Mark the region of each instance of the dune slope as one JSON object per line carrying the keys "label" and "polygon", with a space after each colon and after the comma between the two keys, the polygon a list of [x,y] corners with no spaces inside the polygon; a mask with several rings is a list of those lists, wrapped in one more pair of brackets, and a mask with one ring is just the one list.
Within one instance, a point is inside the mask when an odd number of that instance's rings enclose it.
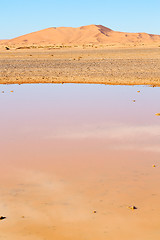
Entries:
{"label": "dune slope", "polygon": [[4,43],[9,44],[40,44],[44,45],[51,44],[98,44],[119,43],[123,44],[134,43],[146,43],[151,44],[156,42],[160,42],[160,35],[156,35],[144,33],[129,33],[114,31],[108,28],[101,25],[91,25],[87,26],[84,26],[76,28],[68,27],[59,27],[57,28],[53,27],[42,30],[35,32],[30,33],[13,39],[9,40]]}

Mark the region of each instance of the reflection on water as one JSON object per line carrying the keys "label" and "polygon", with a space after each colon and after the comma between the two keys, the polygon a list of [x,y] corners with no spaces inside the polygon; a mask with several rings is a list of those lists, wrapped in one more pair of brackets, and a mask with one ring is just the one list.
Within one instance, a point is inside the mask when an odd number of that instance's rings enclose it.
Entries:
{"label": "reflection on water", "polygon": [[[159,185],[160,181],[160,118],[154,114],[160,112],[160,89],[140,86],[129,87],[119,86],[65,84],[61,85],[44,85],[0,85],[0,113],[1,177],[1,211],[11,218],[5,223],[2,236],[8,239],[22,239],[22,235],[27,239],[55,239],[117,239],[116,231],[119,231],[119,239],[150,239],[150,235],[157,240],[159,235],[156,229],[160,227],[158,214],[160,195]],[[133,204],[138,208],[133,215],[126,207]],[[26,216],[26,222],[22,221],[21,215]],[[154,218],[151,225],[148,218]],[[156,168],[151,168],[154,163]],[[6,231],[9,226],[10,232]],[[16,227],[16,223],[21,223]],[[96,214],[92,213],[96,210]]]}
{"label": "reflection on water", "polygon": [[[18,145],[22,145],[31,151],[40,144],[44,144],[43,149],[39,149],[40,152],[45,151],[46,143],[52,143],[56,144],[60,141],[75,142],[80,141],[84,144],[85,141],[94,141],[98,142],[102,141],[106,144],[106,148],[113,149],[122,149],[127,150],[132,149],[142,151],[154,151],[159,152],[160,136],[160,126],[159,124],[160,118],[154,115],[160,111],[159,103],[160,99],[159,88],[141,87],[132,87],[94,85],[75,85],[70,84],[66,85],[43,85],[1,86],[1,91],[5,91],[0,96],[1,121],[0,130],[0,141],[3,151],[8,154],[7,148],[17,149]],[[135,98],[136,102],[131,101]],[[12,89],[15,92],[11,93]]]}

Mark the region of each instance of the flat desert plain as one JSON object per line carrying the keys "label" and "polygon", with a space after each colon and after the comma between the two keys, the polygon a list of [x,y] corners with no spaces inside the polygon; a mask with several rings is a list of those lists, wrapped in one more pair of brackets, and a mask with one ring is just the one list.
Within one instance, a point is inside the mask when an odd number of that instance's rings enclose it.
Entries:
{"label": "flat desert plain", "polygon": [[31,49],[23,49],[23,47],[14,47],[7,51],[1,48],[0,55],[0,84],[8,84],[37,83],[98,83],[116,85],[147,85],[160,86],[160,48],[158,45],[152,46],[129,47],[123,46],[119,47],[115,46],[106,47],[98,45],[94,45],[90,47],[86,46],[80,47],[76,46],[60,47],[50,47]]}

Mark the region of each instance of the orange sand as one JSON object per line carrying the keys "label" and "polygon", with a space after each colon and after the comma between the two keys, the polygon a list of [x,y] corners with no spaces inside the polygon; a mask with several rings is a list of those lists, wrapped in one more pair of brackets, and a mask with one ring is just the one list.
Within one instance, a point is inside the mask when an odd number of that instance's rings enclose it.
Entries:
{"label": "orange sand", "polygon": [[145,43],[149,44],[157,42],[160,43],[160,35],[149,34],[145,33],[129,33],[114,31],[108,28],[101,25],[90,25],[88,26],[84,26],[76,28],[68,27],[60,27],[56,28],[54,27],[35,32],[28,34],[6,41],[6,44],[40,44],[44,45],[53,44],[109,44],[118,43],[125,44],[132,43],[130,44],[137,43]]}

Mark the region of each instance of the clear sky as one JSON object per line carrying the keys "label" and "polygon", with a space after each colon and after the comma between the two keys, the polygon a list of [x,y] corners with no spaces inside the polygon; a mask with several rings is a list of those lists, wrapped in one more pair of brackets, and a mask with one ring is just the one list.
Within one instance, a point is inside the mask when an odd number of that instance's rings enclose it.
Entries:
{"label": "clear sky", "polygon": [[0,39],[4,39],[11,38],[35,31],[50,27],[68,26],[75,27],[92,24],[100,24],[117,31],[130,32],[145,32],[149,33],[160,34],[160,0],[96,0],[56,0],[58,1],[50,0],[0,0]]}

